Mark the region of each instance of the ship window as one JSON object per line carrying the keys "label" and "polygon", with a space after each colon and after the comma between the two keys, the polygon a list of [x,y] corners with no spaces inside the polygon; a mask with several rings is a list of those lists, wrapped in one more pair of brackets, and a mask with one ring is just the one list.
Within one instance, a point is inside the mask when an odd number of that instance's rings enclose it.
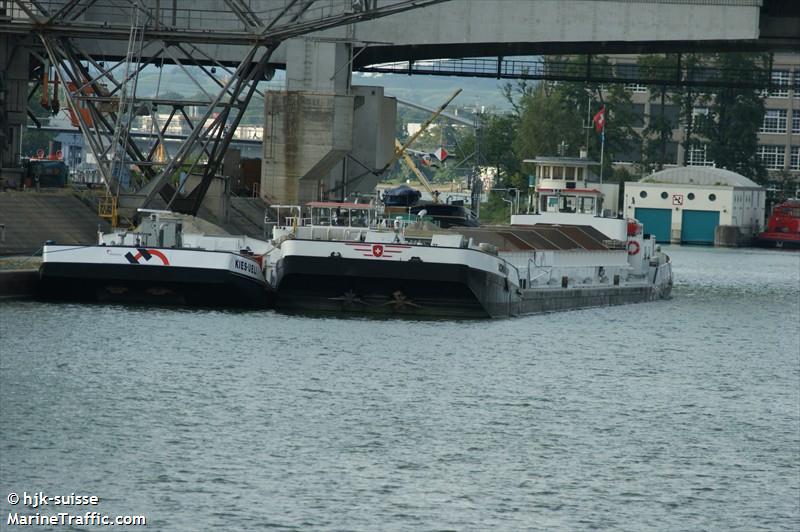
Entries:
{"label": "ship window", "polygon": [[708,199],[712,202],[716,200],[716,195],[712,193],[713,194],[709,194]]}
{"label": "ship window", "polygon": [[687,196],[688,199],[690,200],[694,200],[695,198],[695,194],[693,193],[689,193]]}
{"label": "ship window", "polygon": [[573,196],[561,196],[561,205],[560,212],[565,213],[576,213],[576,198]]}
{"label": "ship window", "polygon": [[583,213],[592,214],[594,211],[594,198],[588,197],[584,197],[586,198],[581,198],[581,212]]}
{"label": "ship window", "polygon": [[668,195],[668,193],[666,192],[662,192],[661,194],[661,198],[663,199],[667,199]]}
{"label": "ship window", "polygon": [[641,191],[639,195],[642,198],[646,198],[647,196],[647,192],[645,191]]}

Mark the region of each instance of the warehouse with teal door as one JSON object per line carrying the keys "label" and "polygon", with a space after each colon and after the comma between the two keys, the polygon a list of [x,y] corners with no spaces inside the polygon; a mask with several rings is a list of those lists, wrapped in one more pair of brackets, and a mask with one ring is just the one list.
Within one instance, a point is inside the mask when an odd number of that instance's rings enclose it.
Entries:
{"label": "warehouse with teal door", "polygon": [[643,224],[645,233],[656,235],[657,242],[705,245],[733,245],[746,242],[764,228],[766,191],[753,181],[739,174],[719,168],[690,166],[669,169],[654,173],[637,182],[625,183],[624,212],[627,217],[635,218]]}
{"label": "warehouse with teal door", "polygon": [[643,224],[645,233],[655,235],[658,242],[666,243],[670,243],[672,209],[658,209],[654,208],[636,207],[633,217]]}

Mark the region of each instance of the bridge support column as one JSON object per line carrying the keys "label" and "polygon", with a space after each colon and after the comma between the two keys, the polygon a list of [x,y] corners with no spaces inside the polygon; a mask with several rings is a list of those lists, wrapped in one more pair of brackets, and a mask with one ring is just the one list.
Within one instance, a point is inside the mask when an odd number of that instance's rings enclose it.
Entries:
{"label": "bridge support column", "polygon": [[27,119],[26,115],[27,103],[29,58],[28,47],[23,47],[14,35],[0,34],[0,182],[13,186],[19,184],[21,176],[20,159],[21,140]]}
{"label": "bridge support column", "polygon": [[380,178],[375,169],[382,169],[393,157],[395,148],[397,99],[384,96],[383,86],[352,86],[354,98],[352,151],[334,169],[330,174],[329,199],[351,201],[354,195],[365,195],[373,193]]}
{"label": "bridge support column", "polygon": [[324,190],[328,187],[328,177],[331,171],[352,147],[354,97],[350,93],[350,50],[348,44],[319,41],[309,38],[297,38],[286,41],[287,51],[286,92],[271,91],[267,95],[265,105],[264,148],[262,166],[261,191],[270,204],[295,204],[320,199]]}

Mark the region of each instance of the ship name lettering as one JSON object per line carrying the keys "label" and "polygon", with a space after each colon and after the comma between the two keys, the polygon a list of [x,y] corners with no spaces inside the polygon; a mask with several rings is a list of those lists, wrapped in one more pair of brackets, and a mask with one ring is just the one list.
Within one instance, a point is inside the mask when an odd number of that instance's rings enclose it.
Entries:
{"label": "ship name lettering", "polygon": [[243,260],[235,259],[234,262],[234,267],[240,270],[254,275],[258,275],[257,269],[254,264]]}

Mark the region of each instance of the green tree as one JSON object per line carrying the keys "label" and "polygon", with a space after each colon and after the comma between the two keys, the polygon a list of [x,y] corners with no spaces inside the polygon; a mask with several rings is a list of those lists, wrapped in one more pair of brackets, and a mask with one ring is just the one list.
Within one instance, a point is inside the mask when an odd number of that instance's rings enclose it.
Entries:
{"label": "green tree", "polygon": [[532,95],[536,87],[535,84],[526,80],[517,80],[515,83],[507,82],[501,89],[504,98],[508,101],[511,106],[513,116],[518,118],[521,117],[523,111],[522,104],[524,98]]}
{"label": "green tree", "polygon": [[[660,100],[660,104],[655,112],[651,112],[647,120],[647,124],[642,133],[643,140],[641,165],[647,174],[654,170],[661,170],[670,160],[668,153],[668,147],[673,137],[674,124],[665,113],[667,96],[667,88],[663,86],[654,93]],[[651,105],[651,111],[656,106]]]}
{"label": "green tree", "polygon": [[[640,74],[647,79],[659,80],[678,79],[688,81],[707,80],[711,78],[720,83],[721,89],[703,89],[689,84],[665,83],[660,90],[651,91],[651,98],[661,101],[659,106],[652,106],[648,125],[645,130],[644,165],[647,170],[660,168],[664,163],[667,143],[672,137],[673,124],[663,115],[664,104],[668,101],[677,106],[680,124],[683,129],[683,153],[688,154],[692,146],[699,143],[707,145],[708,155],[719,166],[762,179],[764,171],[757,157],[757,133],[763,119],[763,102],[759,91],[734,87],[741,82],[758,82],[768,79],[768,56],[761,54],[726,53],[708,55],[694,54],[641,56],[638,63]],[[709,115],[695,116],[695,109],[700,106],[709,108]],[[684,155],[684,164],[688,164],[688,156]]]}
{"label": "green tree", "polygon": [[603,175],[613,175],[612,162],[631,152],[640,153],[642,144],[641,137],[634,128],[639,119],[636,113],[631,97],[631,93],[621,84],[612,84],[607,89],[604,105],[608,114],[605,129],[605,150]]}
{"label": "green tree", "polygon": [[46,152],[48,152],[49,142],[55,139],[56,133],[52,131],[47,131],[28,125],[24,131],[22,137],[21,155],[24,157],[31,157],[35,155],[40,148]]}
{"label": "green tree", "polygon": [[516,136],[513,143],[514,152],[521,158],[533,158],[539,156],[553,156],[557,154],[559,146],[562,142],[569,146],[567,155],[577,155],[582,142],[583,131],[580,114],[565,96],[564,91],[558,90],[547,83],[540,83],[531,94],[523,96],[519,105],[521,112]]}
{"label": "green tree", "polygon": [[[673,131],[676,126],[666,113],[667,102],[673,102],[679,95],[680,87],[663,83],[658,86],[651,86],[649,91],[650,107],[650,115],[646,117],[646,126],[642,133],[643,141],[641,166],[645,173],[649,173],[654,170],[661,170],[670,159],[668,155],[668,146],[673,138]],[[673,53],[663,55],[643,55],[639,57],[637,64],[639,77],[650,80],[659,80],[674,79],[678,68],[678,56]]]}
{"label": "green tree", "polygon": [[[679,118],[684,130],[682,145],[684,154],[688,154],[693,144],[698,143],[697,128],[694,113],[695,106],[706,106],[711,95],[699,88],[687,85],[682,85],[673,88],[672,101],[679,107]],[[703,64],[707,61],[707,57],[699,54],[688,54],[681,57],[683,66],[680,76],[690,79],[703,75],[704,69]],[[684,155],[683,165],[687,165],[688,156]],[[676,55],[674,61],[679,60]]]}
{"label": "green tree", "polygon": [[519,121],[514,115],[490,115],[484,120],[482,150],[482,158],[487,165],[495,168],[499,181],[505,182],[511,179],[514,175],[519,173],[521,162],[520,158],[514,148],[514,142]]}
{"label": "green tree", "polygon": [[719,70],[722,81],[731,84],[718,89],[709,103],[709,111],[707,115],[698,117],[697,130],[707,141],[708,157],[713,160],[717,166],[763,181],[766,176],[766,170],[757,155],[758,141],[758,132],[762,124],[765,110],[763,97],[757,89],[736,88],[733,84],[743,81],[759,82],[768,70],[769,58],[764,54],[725,53],[712,55],[710,64]]}
{"label": "green tree", "polygon": [[[634,128],[638,120],[629,92],[620,84],[603,85],[598,81],[575,81],[546,84],[545,92],[552,92],[560,101],[560,106],[564,113],[564,130],[556,134],[559,138],[556,143],[560,144],[562,140],[569,145],[564,155],[577,156],[582,145],[587,148],[589,157],[599,161],[601,157],[601,136],[584,128],[592,125],[585,123],[588,109],[590,119],[604,106],[606,110],[605,147],[603,176],[612,176],[612,162],[615,158],[633,151],[638,152],[641,148],[641,138]],[[589,65],[584,57],[553,57],[548,60],[546,68],[559,76],[578,79],[587,78],[600,80],[614,77],[615,67],[607,57],[600,56],[593,59]],[[556,155],[557,151],[551,147],[550,152],[542,155]]]}
{"label": "green tree", "polygon": [[[26,127],[23,131],[21,142],[21,156],[34,156],[39,149],[43,149],[47,151],[50,141],[54,140],[56,133],[39,129],[34,121],[29,118]],[[34,92],[27,104],[28,110],[37,120],[40,126],[45,126],[49,124],[51,111],[44,109],[41,105],[42,89],[40,85]]]}

